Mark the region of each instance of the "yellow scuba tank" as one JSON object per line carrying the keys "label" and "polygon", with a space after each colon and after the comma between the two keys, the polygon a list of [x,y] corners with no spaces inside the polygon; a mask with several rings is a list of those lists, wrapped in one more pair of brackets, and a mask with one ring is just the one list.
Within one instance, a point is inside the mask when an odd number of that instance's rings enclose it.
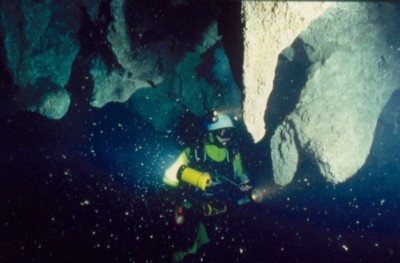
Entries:
{"label": "yellow scuba tank", "polygon": [[179,168],[178,173],[178,179],[179,179],[187,183],[197,187],[204,191],[207,187],[211,185],[211,178],[209,174],[207,173],[201,172],[185,165],[183,165]]}

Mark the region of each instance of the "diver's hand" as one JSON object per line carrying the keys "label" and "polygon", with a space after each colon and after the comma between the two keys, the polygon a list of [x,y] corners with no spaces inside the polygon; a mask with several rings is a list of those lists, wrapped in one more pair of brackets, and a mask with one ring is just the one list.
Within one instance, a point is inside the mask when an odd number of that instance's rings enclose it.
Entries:
{"label": "diver's hand", "polygon": [[241,181],[241,182],[239,186],[240,190],[244,192],[249,190],[253,187],[250,185],[250,181],[247,175],[245,174],[244,174],[240,177]]}
{"label": "diver's hand", "polygon": [[239,187],[242,192],[248,191],[253,187],[251,185],[247,184],[241,184]]}

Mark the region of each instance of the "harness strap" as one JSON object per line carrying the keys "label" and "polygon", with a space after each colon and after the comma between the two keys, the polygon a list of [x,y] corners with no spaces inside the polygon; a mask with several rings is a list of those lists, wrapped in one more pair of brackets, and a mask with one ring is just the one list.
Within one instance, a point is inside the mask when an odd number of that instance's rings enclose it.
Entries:
{"label": "harness strap", "polygon": [[194,149],[195,154],[195,158],[196,162],[200,161],[200,158],[198,156],[197,148]]}

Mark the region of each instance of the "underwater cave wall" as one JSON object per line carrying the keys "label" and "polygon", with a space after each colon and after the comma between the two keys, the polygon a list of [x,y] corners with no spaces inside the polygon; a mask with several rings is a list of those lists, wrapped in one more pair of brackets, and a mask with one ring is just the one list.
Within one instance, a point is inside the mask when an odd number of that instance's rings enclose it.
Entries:
{"label": "underwater cave wall", "polygon": [[[12,2],[1,0],[1,28],[5,59],[5,70],[10,76],[7,84],[3,78],[2,84],[11,87],[13,95],[2,98],[16,101],[20,109],[35,112],[51,119],[59,119],[67,115],[71,103],[75,105],[73,92],[80,89],[90,89],[90,98],[79,98],[79,101],[86,101],[91,107],[100,108],[110,103],[126,103],[129,108],[162,131],[171,129],[183,114],[205,115],[209,109],[230,109],[232,114],[241,115],[241,94],[232,76],[230,65],[223,48],[217,22],[220,13],[217,2],[207,1],[170,1],[140,0],[132,1],[118,0],[104,1],[100,0],[44,1],[23,0]],[[71,75],[79,79],[70,80]],[[72,70],[81,70],[78,74]]]}

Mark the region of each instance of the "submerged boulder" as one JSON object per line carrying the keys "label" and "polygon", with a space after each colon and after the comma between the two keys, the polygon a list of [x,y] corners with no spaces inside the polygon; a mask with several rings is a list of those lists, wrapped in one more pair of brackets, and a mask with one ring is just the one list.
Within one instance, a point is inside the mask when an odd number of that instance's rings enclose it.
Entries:
{"label": "submerged boulder", "polygon": [[51,119],[61,119],[67,112],[69,108],[70,104],[70,97],[67,91],[62,88],[57,89],[52,89],[41,96],[36,106],[35,111]]}
{"label": "submerged boulder", "polygon": [[311,64],[306,82],[294,111],[288,115],[275,131],[271,141],[271,151],[275,183],[285,185],[291,182],[296,171],[300,154],[306,156],[315,162],[321,173],[331,183],[341,183],[354,175],[364,164],[371,148],[378,119],[382,110],[394,91],[400,87],[400,40],[394,36],[399,36],[398,11],[395,5],[388,3],[339,3],[314,22],[299,37],[303,40],[307,58]]}
{"label": "submerged boulder", "polygon": [[333,3],[315,2],[304,2],[254,1],[242,1],[242,16],[244,27],[243,33],[244,43],[243,78],[244,91],[243,114],[244,121],[255,142],[261,141],[265,133],[265,125],[263,121],[265,111],[268,99],[273,88],[273,82],[279,54],[286,48],[292,44],[299,34],[309,26],[310,22],[317,18],[327,10]]}
{"label": "submerged boulder", "polygon": [[[64,92],[59,96],[70,77],[72,64],[79,50],[79,44],[76,37],[76,32],[79,26],[79,18],[79,8],[73,4],[63,6],[62,2],[21,0],[13,2],[2,1],[0,10],[1,26],[4,36],[4,44],[7,67],[15,84],[19,89],[17,98],[23,108],[30,110],[37,109],[39,113],[49,118],[54,118],[58,119],[67,112],[70,99],[68,93]],[[48,85],[58,87],[51,94],[43,93],[43,88],[39,83],[43,78],[55,85]],[[53,103],[55,98],[64,108],[60,109],[58,103]]]}

